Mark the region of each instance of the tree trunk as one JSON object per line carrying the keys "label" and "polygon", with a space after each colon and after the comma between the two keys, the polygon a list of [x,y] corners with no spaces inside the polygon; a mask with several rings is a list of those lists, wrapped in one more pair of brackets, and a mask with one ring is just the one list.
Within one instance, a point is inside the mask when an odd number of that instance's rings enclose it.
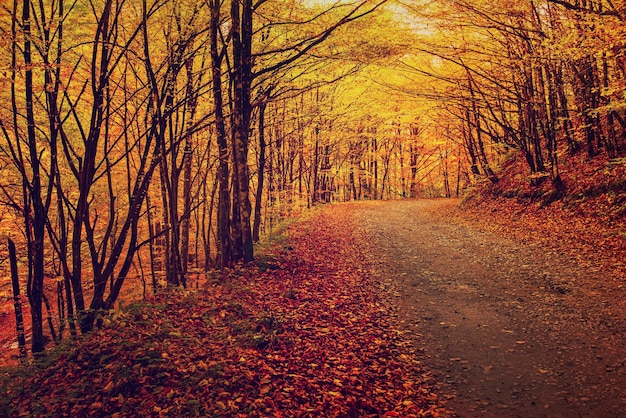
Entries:
{"label": "tree trunk", "polygon": [[320,197],[319,165],[320,161],[319,154],[320,149],[319,138],[320,127],[317,124],[314,129],[314,145],[313,172],[313,187],[311,199],[313,206],[319,201]]}
{"label": "tree trunk", "polygon": [[16,322],[16,328],[19,352],[21,358],[26,358],[26,345],[25,334],[22,311],[22,305],[20,295],[20,290],[18,270],[17,262],[16,249],[12,240],[8,239],[9,254],[11,274]]}
{"label": "tree trunk", "polygon": [[37,353],[44,350],[42,307],[44,272],[44,238],[46,218],[46,212],[42,196],[40,150],[37,143],[36,126],[34,111],[34,100],[33,69],[31,53],[31,4],[30,0],[23,0],[22,21],[24,35],[24,42],[23,51],[25,71],[25,91],[27,130],[27,141],[33,180],[29,181],[25,179],[30,196],[24,196],[25,202],[24,207],[32,205],[32,219],[26,215],[27,228],[29,239],[29,265],[33,267],[29,271],[29,279],[27,285],[27,293],[31,307],[32,329],[32,352]]}
{"label": "tree trunk", "polygon": [[240,248],[236,248],[236,252],[241,252],[241,256],[244,262],[249,262],[253,260],[253,246],[251,226],[251,204],[249,196],[249,170],[247,165],[251,110],[250,93],[252,78],[251,55],[252,39],[252,25],[253,9],[252,0],[243,0],[241,9],[238,1],[232,1],[231,6],[232,36],[233,66],[231,76],[233,85],[233,110],[232,123],[234,156],[233,160],[238,186],[236,199],[239,222],[233,226],[241,237]]}
{"label": "tree trunk", "polygon": [[[498,181],[497,177],[490,166],[484,147],[484,143],[482,137],[482,133],[481,120],[482,116],[479,111],[474,89],[474,82],[468,69],[466,69],[468,78],[468,86],[471,98],[472,111],[471,114],[473,117],[473,123],[475,130],[476,149],[478,160],[484,173],[491,182],[494,183]],[[470,137],[471,135],[471,129],[470,131]]]}
{"label": "tree trunk", "polygon": [[191,59],[186,62],[187,78],[187,97],[189,104],[187,111],[189,113],[185,138],[185,142],[183,168],[183,193],[184,199],[182,220],[181,221],[181,263],[182,271],[181,277],[185,286],[189,262],[190,229],[192,206],[191,202],[192,200],[191,192],[192,184],[192,160],[193,152],[191,131],[193,127],[194,117],[196,111],[197,99],[196,94],[193,90],[193,62]]}
{"label": "tree trunk", "polygon": [[229,162],[229,147],[227,141],[223,108],[222,81],[222,57],[218,49],[218,35],[221,12],[220,8],[221,0],[210,0],[211,14],[210,37],[210,48],[212,64],[212,88],[215,113],[215,120],[219,159],[217,174],[219,185],[217,214],[218,242],[218,267],[228,267],[232,262],[232,244],[230,236],[230,217]]}
{"label": "tree trunk", "polygon": [[466,123],[462,123],[462,130],[465,148],[467,151],[470,161],[471,172],[474,177],[480,175],[480,171],[478,167],[478,163],[476,155],[476,151],[473,138],[472,127],[470,116],[470,111],[468,107],[465,110],[465,117]]}
{"label": "tree trunk", "polygon": [[255,199],[255,212],[253,228],[253,240],[255,243],[259,241],[261,218],[262,199],[264,184],[264,180],[266,160],[266,146],[267,146],[265,138],[265,112],[267,104],[266,102],[262,102],[259,106],[259,118],[258,122],[259,136],[259,150],[258,173],[257,189]]}

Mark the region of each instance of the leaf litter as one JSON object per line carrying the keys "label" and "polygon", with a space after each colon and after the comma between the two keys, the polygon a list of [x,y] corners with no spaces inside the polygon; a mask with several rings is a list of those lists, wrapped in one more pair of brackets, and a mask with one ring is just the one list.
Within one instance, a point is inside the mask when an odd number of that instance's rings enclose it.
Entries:
{"label": "leaf litter", "polygon": [[0,415],[24,416],[41,415],[104,416],[122,417],[129,416],[368,416],[436,417],[453,415],[431,389],[434,384],[429,373],[422,368],[419,357],[395,327],[390,296],[382,290],[359,248],[357,236],[340,206],[319,211],[310,219],[293,225],[288,231],[290,245],[271,249],[274,254],[264,255],[255,263],[211,275],[199,289],[172,291],[158,295],[152,300],[134,304],[109,316],[101,329],[52,355],[44,363],[3,371],[0,384]]}

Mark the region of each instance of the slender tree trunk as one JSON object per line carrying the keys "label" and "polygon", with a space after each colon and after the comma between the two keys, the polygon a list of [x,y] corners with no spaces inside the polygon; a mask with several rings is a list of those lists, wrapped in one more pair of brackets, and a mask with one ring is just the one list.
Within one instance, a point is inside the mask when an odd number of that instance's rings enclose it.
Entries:
{"label": "slender tree trunk", "polygon": [[258,242],[259,240],[261,219],[262,199],[264,184],[266,157],[266,146],[267,146],[265,138],[265,112],[267,104],[266,102],[262,102],[259,106],[259,118],[258,122],[259,150],[258,173],[257,189],[255,199],[255,212],[253,228],[253,241]]}
{"label": "slender tree trunk", "polygon": [[192,198],[191,194],[192,182],[192,159],[193,155],[192,136],[191,131],[193,127],[194,117],[196,111],[197,101],[193,86],[193,62],[191,59],[186,62],[187,80],[187,100],[189,100],[187,130],[185,137],[185,142],[183,168],[183,193],[184,199],[183,210],[183,214],[181,222],[181,258],[182,276],[183,283],[186,287],[186,279],[188,271],[189,259],[190,233],[190,229],[192,206]]}
{"label": "slender tree trunk", "polygon": [[311,198],[312,202],[312,205],[314,205],[318,202],[320,197],[319,166],[319,157],[320,149],[319,138],[320,128],[317,124],[314,129],[314,139],[315,143],[314,147],[314,151],[313,168],[312,166],[313,174],[313,189]]}
{"label": "slender tree trunk", "polygon": [[461,173],[461,156],[462,150],[461,152],[461,147],[460,144],[458,148],[457,159],[457,177],[455,195],[456,197],[460,197],[460,193]]}
{"label": "slender tree trunk", "polygon": [[22,311],[22,306],[20,294],[19,276],[18,271],[16,250],[15,245],[11,239],[8,239],[9,255],[11,274],[13,293],[14,305],[16,321],[16,328],[19,352],[21,358],[26,358],[26,345],[24,325]]}
{"label": "slender tree trunk", "polygon": [[560,111],[560,118],[562,122],[562,129],[566,139],[569,153],[572,154],[580,149],[579,143],[574,140],[573,127],[569,110],[569,105],[567,96],[565,90],[565,84],[563,80],[562,70],[562,66],[560,63],[555,74],[555,84],[557,88]]}
{"label": "slender tree trunk", "polygon": [[472,111],[471,114],[473,118],[473,125],[475,129],[475,134],[477,157],[483,171],[489,180],[493,183],[497,182],[498,180],[490,165],[486,154],[482,137],[481,117],[482,117],[478,108],[477,99],[475,96],[474,82],[468,69],[466,69],[468,78],[468,86],[471,98]]}
{"label": "slender tree trunk", "polygon": [[475,147],[473,136],[471,119],[470,118],[470,112],[469,108],[465,108],[465,119],[466,123],[462,124],[462,130],[464,141],[465,148],[467,152],[470,159],[470,169],[473,176],[477,176],[480,175],[480,171],[478,167],[478,161],[476,155],[477,153]]}
{"label": "slender tree trunk", "polygon": [[593,76],[592,61],[592,57],[584,57],[572,64],[572,68],[576,76],[577,80],[574,90],[577,103],[585,128],[585,143],[587,151],[587,155],[591,158],[596,155],[595,144],[596,136],[594,119],[592,113],[594,109],[593,103],[592,92],[594,84]]}
{"label": "slender tree trunk", "polygon": [[233,63],[233,67],[231,76],[233,81],[233,122],[234,168],[238,182],[236,201],[238,205],[239,222],[234,225],[241,237],[241,253],[244,262],[249,262],[253,260],[253,244],[251,226],[251,204],[249,196],[249,171],[247,162],[251,111],[250,93],[252,78],[252,56],[251,52],[252,42],[252,25],[253,9],[252,0],[241,0],[241,7],[238,1],[232,1],[231,8]]}
{"label": "slender tree trunk", "polygon": [[410,146],[410,173],[411,171],[410,178],[410,198],[417,198],[417,186],[418,186],[416,182],[418,169],[417,165],[419,156],[417,144],[411,143]]}
{"label": "slender tree trunk", "polygon": [[[372,161],[374,175],[374,179],[373,188],[374,192],[373,197],[376,201],[379,197],[382,198],[382,192],[379,196],[378,189],[379,180],[378,159],[378,142],[375,136],[372,140],[373,152],[373,163]],[[374,130],[373,134],[376,135],[376,130]]]}
{"label": "slender tree trunk", "polygon": [[226,135],[225,120],[223,112],[222,77],[222,57],[218,49],[218,35],[221,12],[220,8],[221,0],[210,0],[211,12],[210,39],[210,47],[212,63],[212,71],[213,95],[216,130],[219,158],[217,174],[219,184],[217,218],[218,240],[218,260],[219,267],[229,266],[232,262],[232,244],[230,236],[230,215],[229,164],[229,148]]}
{"label": "slender tree trunk", "polygon": [[149,242],[150,266],[152,291],[156,296],[158,289],[158,280],[156,274],[156,260],[155,241],[156,237],[155,230],[152,217],[152,211],[149,191],[146,195],[146,209],[148,226],[149,236]]}
{"label": "slender tree trunk", "polygon": [[32,205],[32,220],[28,220],[32,234],[32,239],[29,243],[29,260],[32,267],[27,285],[28,296],[31,307],[32,329],[32,352],[37,353],[44,350],[42,306],[44,273],[44,240],[46,217],[46,213],[42,196],[43,190],[41,180],[40,150],[37,143],[36,126],[34,111],[34,98],[33,69],[31,51],[31,4],[30,0],[23,0],[22,21],[24,36],[23,52],[25,71],[25,88],[27,131],[27,142],[29,151],[32,174],[32,179],[28,185],[30,201],[27,205]]}
{"label": "slender tree trunk", "polygon": [[[404,144],[401,139],[399,146],[399,160],[401,183],[401,194],[403,198],[407,196],[407,189],[405,172],[404,155]],[[401,136],[401,131],[402,130],[398,129],[398,135]]]}
{"label": "slender tree trunk", "polygon": [[451,198],[451,191],[449,179],[448,159],[447,150],[444,156],[444,152],[440,153],[440,163],[442,170],[444,193],[446,198]]}

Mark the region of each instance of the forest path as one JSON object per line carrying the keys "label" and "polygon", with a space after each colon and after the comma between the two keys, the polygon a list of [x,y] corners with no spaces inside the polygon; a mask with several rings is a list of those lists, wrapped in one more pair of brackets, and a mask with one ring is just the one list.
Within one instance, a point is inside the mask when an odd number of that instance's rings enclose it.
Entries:
{"label": "forest path", "polygon": [[609,280],[598,271],[585,270],[559,251],[531,241],[523,243],[507,238],[504,233],[488,233],[468,223],[455,223],[444,215],[456,202],[448,200],[405,200],[390,202],[368,202],[351,205],[349,212],[378,272],[395,293],[399,318],[418,350],[423,352],[424,363],[442,384],[440,392],[449,398],[448,406],[462,417],[486,416],[509,417],[575,417],[579,416],[610,417],[626,416],[626,348],[624,341],[626,326],[623,295],[598,290],[594,284]]}

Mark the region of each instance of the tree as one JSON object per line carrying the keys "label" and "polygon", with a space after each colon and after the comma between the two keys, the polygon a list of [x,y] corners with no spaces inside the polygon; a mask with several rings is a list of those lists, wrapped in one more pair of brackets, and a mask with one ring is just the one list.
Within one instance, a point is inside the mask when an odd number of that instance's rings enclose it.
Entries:
{"label": "tree", "polygon": [[[253,245],[251,225],[252,208],[250,198],[250,175],[248,165],[248,156],[253,105],[252,100],[253,81],[267,74],[274,73],[306,57],[315,47],[323,43],[339,28],[373,12],[386,1],[372,2],[365,0],[348,7],[347,11],[331,21],[329,26],[322,27],[319,31],[307,34],[293,43],[282,43],[274,48],[271,42],[267,45],[262,45],[258,53],[254,53],[255,37],[259,32],[254,32],[254,15],[260,13],[260,9],[270,3],[264,0],[255,3],[251,0],[231,1],[230,15],[231,25],[230,29],[232,64],[229,73],[230,82],[232,87],[231,125],[233,166],[232,175],[233,196],[232,211],[232,260],[252,261],[253,257]],[[314,15],[307,21],[317,23],[331,11],[344,9],[336,4],[326,11]],[[261,38],[269,28],[279,25],[278,21],[268,23],[261,33]],[[254,67],[256,61],[263,61],[264,66]],[[214,58],[213,67],[218,63]],[[213,4],[213,11],[218,7]],[[271,38],[265,38],[266,42]]]}
{"label": "tree", "polygon": [[[42,352],[44,348],[42,301],[44,297],[45,236],[49,210],[51,205],[57,166],[58,141],[60,132],[59,117],[56,110],[59,91],[59,79],[62,48],[61,38],[64,16],[63,2],[59,1],[52,10],[51,21],[45,16],[32,16],[36,9],[29,0],[18,1],[14,0],[11,9],[11,41],[10,45],[11,68],[11,82],[10,97],[12,120],[9,126],[4,122],[0,122],[5,142],[4,151],[21,177],[21,202],[14,198],[8,188],[2,188],[11,205],[21,213],[25,222],[24,229],[27,242],[28,262],[27,294],[31,308],[32,332],[32,353]],[[38,101],[35,91],[38,82],[44,84],[46,119],[37,118],[36,108]],[[38,22],[43,30],[33,32],[32,22]],[[17,43],[23,38],[20,49]],[[18,72],[18,68],[23,68],[23,72]],[[57,27],[54,32],[50,27]]]}

